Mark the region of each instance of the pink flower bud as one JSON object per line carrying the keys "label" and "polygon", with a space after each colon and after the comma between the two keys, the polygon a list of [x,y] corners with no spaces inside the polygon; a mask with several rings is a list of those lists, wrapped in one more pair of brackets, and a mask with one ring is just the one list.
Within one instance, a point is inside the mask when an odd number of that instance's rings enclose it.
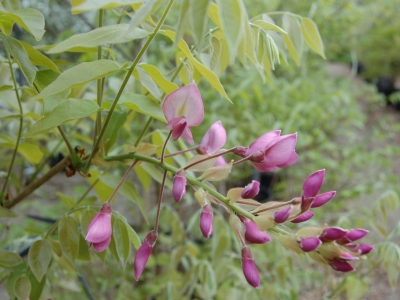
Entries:
{"label": "pink flower bud", "polygon": [[360,239],[366,235],[369,231],[364,229],[350,229],[345,236],[338,240],[336,240],[336,243],[343,245],[357,240]]}
{"label": "pink flower bud", "polygon": [[110,203],[104,203],[99,212],[98,212],[90,223],[87,230],[87,234],[85,239],[93,246],[96,252],[101,252],[105,250],[109,245],[111,241],[112,229],[111,221],[112,215],[112,209]]}
{"label": "pink flower bud", "polygon": [[134,274],[136,281],[138,281],[146,265],[151,254],[155,244],[158,237],[158,233],[153,230],[148,233],[143,242],[136,253],[134,260]]}
{"label": "pink flower bud", "polygon": [[348,262],[341,260],[335,259],[330,262],[331,267],[336,270],[342,272],[349,272],[354,270],[354,267],[350,264]]}
{"label": "pink flower bud", "polygon": [[253,180],[250,184],[246,185],[244,189],[241,194],[241,197],[244,199],[251,199],[255,197],[259,192],[260,188],[260,182]]}
{"label": "pink flower bud", "polygon": [[306,197],[315,197],[320,189],[324,180],[325,170],[323,169],[315,172],[308,176],[303,185],[303,196]]}
{"label": "pink flower bud", "polygon": [[299,244],[301,248],[304,252],[310,252],[315,250],[322,244],[321,240],[315,237],[309,237],[305,238],[300,238]]}
{"label": "pink flower bud", "polygon": [[315,208],[319,207],[323,205],[333,198],[335,196],[336,192],[337,191],[329,191],[331,192],[327,192],[320,194],[318,194],[315,198],[313,204],[312,202],[311,208]]}
{"label": "pink flower bud", "polygon": [[245,234],[245,238],[246,242],[254,243],[259,244],[263,244],[269,242],[271,239],[267,233],[259,229],[256,223],[246,218],[240,218],[245,220],[242,221],[246,228]]}
{"label": "pink flower bud", "polygon": [[283,223],[287,221],[290,215],[290,212],[292,208],[292,206],[291,205],[287,207],[274,213],[274,221],[277,223]]}
{"label": "pink flower bud", "polygon": [[212,221],[213,217],[213,213],[212,208],[210,204],[205,204],[202,209],[202,211],[200,217],[200,228],[203,235],[206,238],[210,237],[212,233],[213,229]]}
{"label": "pink flower bud", "polygon": [[301,215],[290,221],[293,223],[299,223],[304,222],[312,218],[315,214],[314,212],[308,211],[301,214]]}
{"label": "pink flower bud", "polygon": [[212,155],[218,150],[223,147],[226,141],[226,131],[222,125],[221,121],[216,121],[218,122],[213,123],[204,136],[201,142],[197,151],[201,154],[205,154]]}
{"label": "pink flower bud", "polygon": [[329,227],[325,229],[322,232],[319,237],[322,242],[329,242],[337,240],[341,238],[346,235],[348,231],[339,227]]}
{"label": "pink flower bud", "polygon": [[186,178],[185,173],[183,170],[179,170],[173,180],[173,188],[172,193],[174,198],[176,202],[178,202],[182,200],[186,193]]}
{"label": "pink flower bud", "polygon": [[247,147],[240,146],[236,146],[236,147],[233,151],[233,153],[241,157],[245,157],[247,156],[246,154],[249,148]]}
{"label": "pink flower bud", "polygon": [[373,246],[365,244],[360,244],[359,246],[358,244],[357,250],[360,254],[361,255],[365,255],[371,252],[374,248]]}
{"label": "pink flower bud", "polygon": [[190,127],[196,126],[200,124],[204,117],[204,108],[202,99],[199,91],[195,83],[193,83],[182,87],[166,96],[166,97],[162,105],[162,109],[165,117],[168,123],[166,127],[168,130],[172,130],[173,139],[177,140],[181,135],[189,144],[193,144],[193,139]]}
{"label": "pink flower bud", "polygon": [[259,274],[257,268],[254,263],[254,261],[250,250],[248,247],[244,247],[243,249],[242,247],[242,267],[244,275],[248,283],[255,288],[258,288],[260,285],[260,279]]}

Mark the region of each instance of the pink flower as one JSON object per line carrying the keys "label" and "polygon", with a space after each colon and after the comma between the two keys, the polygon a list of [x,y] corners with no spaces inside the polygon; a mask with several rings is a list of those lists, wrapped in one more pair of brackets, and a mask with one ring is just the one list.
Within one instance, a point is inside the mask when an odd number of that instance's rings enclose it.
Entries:
{"label": "pink flower", "polygon": [[280,136],[280,130],[277,130],[266,133],[253,142],[250,146],[245,153],[245,156],[258,153],[260,151],[264,151],[264,159],[260,162],[251,162],[257,170],[261,172],[269,172],[273,171],[278,168],[284,168],[293,165],[297,160],[298,156],[295,150],[297,139],[297,133]]}
{"label": "pink flower", "polygon": [[218,150],[223,147],[226,141],[226,131],[224,127],[222,125],[221,121],[215,121],[217,122],[213,123],[204,136],[201,142],[197,151],[201,154],[205,154],[212,155]]}
{"label": "pink flower", "polygon": [[314,200],[311,205],[311,208],[315,208],[321,206],[330,200],[336,195],[336,191],[332,191],[319,194],[318,193],[322,185],[324,179],[325,171],[324,169],[315,172],[308,176],[303,185],[303,190],[302,194],[303,198],[314,197]]}
{"label": "pink flower", "polygon": [[293,223],[299,223],[304,222],[312,218],[313,216],[314,218],[315,213],[314,213],[310,211],[307,211],[303,213],[294,219],[290,221]]}
{"label": "pink flower", "polygon": [[283,223],[287,221],[290,215],[290,214],[292,207],[291,205],[287,207],[274,213],[274,221],[277,223]]}
{"label": "pink flower", "polygon": [[256,223],[247,218],[241,217],[242,221],[246,228],[245,234],[245,238],[246,242],[259,244],[263,244],[269,242],[271,239],[267,233],[259,229]]}
{"label": "pink flower", "polygon": [[213,213],[212,208],[210,204],[205,204],[202,209],[202,211],[200,217],[200,228],[203,235],[206,238],[210,237],[212,233],[213,229],[212,221],[213,217]]}
{"label": "pink flower", "polygon": [[250,184],[246,185],[243,191],[242,192],[241,197],[244,199],[251,199],[258,195],[260,188],[260,182],[253,180]]}
{"label": "pink flower", "polygon": [[99,212],[98,212],[90,223],[87,230],[87,234],[85,239],[93,246],[96,252],[101,252],[105,250],[109,245],[111,241],[112,229],[111,221],[112,215],[112,209],[110,203],[104,203]]}
{"label": "pink flower", "polygon": [[134,274],[136,281],[138,281],[146,265],[151,254],[155,244],[158,237],[158,233],[153,230],[147,234],[147,235],[144,240],[142,245],[141,245],[136,253],[134,260]]}
{"label": "pink flower", "polygon": [[195,83],[194,83],[182,87],[168,95],[165,99],[162,105],[162,109],[168,123],[166,127],[168,130],[172,130],[172,136],[175,141],[181,136],[190,144],[193,144],[193,137],[189,128],[200,124],[204,117],[204,107],[200,93]]}
{"label": "pink flower", "polygon": [[186,178],[185,173],[183,170],[179,170],[175,176],[173,180],[173,188],[172,193],[175,201],[178,202],[181,200],[182,200],[186,193]]}
{"label": "pink flower", "polygon": [[258,288],[260,285],[260,279],[258,271],[256,266],[255,266],[251,251],[248,247],[244,247],[243,249],[242,247],[242,267],[244,275],[248,283],[255,288]]}

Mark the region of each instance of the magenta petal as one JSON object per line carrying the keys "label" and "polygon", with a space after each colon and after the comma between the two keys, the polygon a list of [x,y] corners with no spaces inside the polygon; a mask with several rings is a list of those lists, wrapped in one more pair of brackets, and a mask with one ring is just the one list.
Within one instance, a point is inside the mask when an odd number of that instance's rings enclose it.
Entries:
{"label": "magenta petal", "polygon": [[324,178],[325,173],[325,169],[323,169],[315,172],[308,176],[303,185],[303,196],[306,197],[315,197],[320,189],[322,185]]}
{"label": "magenta petal", "polygon": [[253,166],[260,172],[271,172],[277,169],[278,167],[274,164],[268,161],[264,161],[263,163],[258,163],[252,162]]}
{"label": "magenta petal", "polygon": [[179,170],[173,180],[173,186],[172,193],[175,201],[178,202],[181,200],[182,200],[186,193],[186,178],[185,174],[183,170]]}
{"label": "magenta petal", "polygon": [[305,212],[299,216],[292,220],[290,221],[293,223],[299,223],[304,222],[312,218],[312,217],[316,214],[310,211],[307,211]]}
{"label": "magenta petal", "polygon": [[242,269],[245,277],[248,283],[255,288],[258,288],[260,285],[260,279],[258,271],[256,266],[255,266],[253,258],[250,250],[248,247],[244,247],[243,249],[242,247]]}
{"label": "magenta petal", "polygon": [[262,150],[266,150],[268,148],[274,143],[276,142],[276,138],[280,136],[280,130],[275,130],[266,133],[254,141],[247,150],[245,157],[251,154],[256,151]]}
{"label": "magenta petal", "polygon": [[194,82],[190,84],[182,87],[168,95],[165,99],[162,105],[162,109],[167,121],[183,116],[185,116],[189,127],[195,126],[200,124],[204,117],[204,108],[202,99],[199,90]]}
{"label": "magenta petal", "polygon": [[195,144],[194,143],[192,134],[189,128],[190,127],[185,127],[185,129],[182,134],[182,139],[183,137],[186,141],[187,142],[191,145]]}
{"label": "magenta petal", "polygon": [[172,128],[172,136],[175,141],[181,136],[182,136],[187,127],[187,124],[188,123],[180,121],[182,122],[177,124]]}
{"label": "magenta petal", "polygon": [[360,239],[366,235],[369,231],[364,229],[352,229],[348,231],[348,232],[345,236],[340,239],[336,241],[339,244],[345,244],[350,243],[359,239]]}
{"label": "magenta petal", "polygon": [[142,273],[147,263],[157,239],[158,235],[155,231],[150,231],[136,253],[134,260],[134,275],[137,282]]}
{"label": "magenta petal", "polygon": [[265,157],[264,161],[272,163],[276,166],[281,165],[288,161],[291,157],[295,148],[297,140],[297,133],[294,134],[286,135],[276,143],[272,145],[269,149],[267,149],[265,153]]}
{"label": "magenta petal", "polygon": [[180,116],[182,117],[175,118],[171,120],[168,121],[168,123],[165,128],[168,130],[170,130],[175,126],[180,123],[182,123],[182,120],[186,119],[185,118],[184,116]]}
{"label": "magenta petal", "polygon": [[341,238],[346,235],[348,231],[339,227],[329,227],[325,229],[322,232],[319,237],[323,242],[328,242],[337,240]]}
{"label": "magenta petal", "polygon": [[316,250],[322,243],[320,239],[315,237],[309,237],[305,238],[301,238],[299,242],[301,248],[304,252],[308,252]]}
{"label": "magenta petal", "polygon": [[216,121],[218,122],[213,123],[204,136],[199,146],[198,152],[201,154],[205,154],[212,155],[218,150],[223,147],[226,141],[226,131],[224,127],[222,125],[221,121]]}
{"label": "magenta petal", "polygon": [[360,244],[359,246],[358,244],[358,248],[357,250],[360,254],[361,255],[365,255],[371,252],[374,248],[373,246],[365,244]]}
{"label": "magenta petal", "polygon": [[109,245],[111,241],[111,235],[109,238],[99,243],[93,243],[93,247],[96,252],[101,252],[105,250]]}
{"label": "magenta petal", "polygon": [[338,271],[343,272],[349,272],[354,270],[354,267],[352,265],[345,261],[339,260],[334,259],[331,263],[332,268]]}
{"label": "magenta petal", "polygon": [[295,164],[298,158],[298,154],[294,151],[293,151],[289,158],[285,163],[278,165],[276,166],[280,168],[285,168],[290,166],[294,164],[294,162]]}
{"label": "magenta petal", "polygon": [[211,236],[213,230],[213,226],[212,222],[213,216],[212,208],[210,204],[206,204],[205,206],[204,204],[200,217],[200,228],[202,233],[205,238],[207,238]]}
{"label": "magenta petal", "polygon": [[313,203],[311,206],[311,208],[315,208],[319,207],[323,205],[333,198],[335,196],[336,192],[337,191],[329,191],[331,192],[327,192],[320,194],[318,194],[315,198]]}
{"label": "magenta petal", "polygon": [[106,240],[111,237],[112,233],[112,229],[111,220],[112,216],[110,212],[106,214],[100,212],[95,215],[95,216],[89,225],[88,228],[87,234],[85,239],[89,242],[92,243],[100,243]]}
{"label": "magenta petal", "polygon": [[246,226],[245,237],[246,241],[247,241],[251,243],[262,244],[269,242],[271,239],[267,233],[259,229],[256,223],[248,219],[247,218],[244,222],[245,228]]}
{"label": "magenta petal", "polygon": [[246,185],[244,189],[241,194],[241,197],[244,199],[251,199],[258,195],[260,188],[260,182],[253,180],[250,184]]}
{"label": "magenta petal", "polygon": [[214,163],[214,166],[219,166],[226,165],[227,163],[223,156],[219,156]]}
{"label": "magenta petal", "polygon": [[283,223],[287,221],[290,215],[290,212],[292,208],[292,206],[289,206],[281,210],[274,213],[274,221],[277,223]]}

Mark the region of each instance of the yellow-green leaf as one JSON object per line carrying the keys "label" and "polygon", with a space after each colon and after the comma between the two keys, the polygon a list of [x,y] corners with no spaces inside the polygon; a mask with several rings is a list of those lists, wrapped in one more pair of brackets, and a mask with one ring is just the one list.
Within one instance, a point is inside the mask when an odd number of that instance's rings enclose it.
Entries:
{"label": "yellow-green leaf", "polygon": [[58,105],[48,114],[43,118],[36,122],[30,129],[24,137],[30,137],[39,133],[43,133],[60,125],[66,122],[73,120],[82,118],[87,117],[99,110],[99,106],[94,101],[82,99],[66,99]]}
{"label": "yellow-green leaf", "polygon": [[116,251],[118,255],[119,259],[123,266],[125,266],[129,258],[131,250],[131,244],[128,231],[126,222],[124,222],[123,217],[118,214],[117,214],[113,222],[113,236],[116,246]]}
{"label": "yellow-green leaf", "polygon": [[38,164],[41,160],[43,158],[43,154],[38,145],[31,143],[24,142],[19,145],[18,149],[18,153],[22,155],[29,162],[33,164]]}
{"label": "yellow-green leaf", "polygon": [[98,10],[102,8],[107,9],[108,9],[120,6],[124,6],[143,2],[143,0],[85,0],[72,0],[72,5],[71,10],[73,14],[77,14],[88,11],[93,10]]}
{"label": "yellow-green leaf", "polygon": [[152,117],[161,121],[167,123],[166,121],[160,105],[148,97],[143,95],[137,94],[130,92],[122,94],[119,103],[133,110]]}
{"label": "yellow-green leaf", "polygon": [[85,83],[87,83],[114,73],[126,67],[126,65],[121,66],[114,62],[109,60],[102,59],[90,62],[85,62],[71,68],[67,70],[62,73],[49,85],[44,89],[43,89],[41,93],[34,97],[36,99],[42,99],[49,96]]}
{"label": "yellow-green leaf", "polygon": [[254,21],[253,25],[255,25],[258,27],[263,29],[264,30],[270,30],[278,32],[285,34],[287,34],[287,32],[278,26],[270,22],[263,20],[257,20],[255,21]]}
{"label": "yellow-green leaf", "polygon": [[140,66],[142,68],[146,71],[158,86],[167,94],[171,93],[179,88],[178,85],[168,80],[163,76],[158,68],[153,65],[144,63],[141,63]]}
{"label": "yellow-green leaf", "polygon": [[14,286],[14,293],[18,300],[24,300],[28,299],[29,295],[31,291],[31,285],[30,281],[27,276],[23,275],[22,275],[15,281]]}
{"label": "yellow-green leaf", "polygon": [[23,261],[23,259],[17,253],[9,251],[3,250],[1,247],[0,249],[0,267],[5,268],[11,268],[16,266],[22,263]]}
{"label": "yellow-green leaf", "polygon": [[44,66],[52,70],[57,73],[61,73],[57,67],[53,62],[53,61],[46,56],[30,45],[22,41],[19,41],[24,48],[29,57],[30,60],[33,65],[40,66]]}
{"label": "yellow-green leaf", "polygon": [[207,14],[209,7],[210,1],[208,0],[190,0],[190,11],[185,13],[189,15],[190,15],[190,22],[193,34],[197,43],[201,42],[207,27],[207,22],[208,18]]}
{"label": "yellow-green leaf", "polygon": [[288,14],[284,14],[282,19],[283,23],[283,29],[289,34],[282,36],[284,37],[284,41],[288,49],[289,53],[296,63],[297,65],[301,65],[300,64],[303,48],[303,36],[301,30],[300,25],[297,19],[292,15]]}
{"label": "yellow-green leaf", "polygon": [[58,229],[58,234],[63,255],[64,255],[71,264],[75,264],[74,263],[78,255],[79,247],[79,234],[78,223],[73,217],[67,216],[62,218],[59,222]]}
{"label": "yellow-green leaf", "polygon": [[103,26],[105,27],[98,28],[86,33],[78,34],[72,36],[56,45],[47,52],[50,53],[59,53],[67,51],[76,52],[97,51],[96,47],[106,43],[111,44],[125,43],[136,39],[140,39],[146,37],[149,33],[147,31],[137,28],[132,29],[128,30],[129,25],[125,24],[116,24],[118,25]]}
{"label": "yellow-green leaf", "polygon": [[301,31],[303,35],[305,41],[309,47],[324,58],[326,58],[325,57],[322,40],[317,27],[316,25],[311,19],[307,18],[302,18],[301,23]]}
{"label": "yellow-green leaf", "polygon": [[43,277],[46,273],[52,257],[52,248],[51,243],[47,240],[38,240],[34,242],[29,250],[28,258],[28,262],[31,270],[39,282],[41,281]]}

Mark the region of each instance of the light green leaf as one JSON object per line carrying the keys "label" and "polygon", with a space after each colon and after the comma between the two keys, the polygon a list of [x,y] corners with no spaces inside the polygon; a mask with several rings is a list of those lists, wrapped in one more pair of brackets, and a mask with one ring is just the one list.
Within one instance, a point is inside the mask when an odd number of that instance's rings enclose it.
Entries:
{"label": "light green leaf", "polygon": [[133,40],[143,38],[148,36],[148,32],[144,30],[137,28],[131,29],[133,30],[128,30],[129,25],[125,24],[117,24],[98,28],[86,33],[78,34],[72,36],[56,45],[47,52],[50,53],[59,53],[69,51],[74,52],[78,52],[97,51],[96,47],[105,44],[111,44],[126,43]]}
{"label": "light green leaf", "polygon": [[201,180],[214,181],[219,181],[224,179],[228,176],[231,171],[232,167],[232,163],[231,163],[224,165],[210,168],[204,171],[204,173],[197,179]]}
{"label": "light green leaf", "polygon": [[[51,243],[47,240],[36,240],[32,245],[29,251],[28,258],[28,262],[31,269],[37,280],[40,282],[46,273],[52,258],[52,248]],[[60,239],[65,237],[60,237]]]}
{"label": "light green leaf", "polygon": [[[230,98],[229,97],[226,93],[216,74],[202,64],[193,57],[190,50],[188,46],[182,38],[178,43],[178,47],[184,54],[197,70],[216,90],[230,102],[231,102]],[[173,32],[169,30],[165,30],[163,33],[167,36],[173,41],[175,36]]]}
{"label": "light green leaf", "polygon": [[221,22],[222,30],[229,46],[229,49],[231,61],[233,61],[237,51],[240,42],[243,36],[244,31],[243,20],[243,12],[241,8],[241,0],[216,0],[218,7],[219,17]]}
{"label": "light green leaf", "polygon": [[76,201],[74,200],[76,199],[73,199],[65,195],[60,192],[56,192],[56,194],[66,205],[70,210],[74,205]]}
{"label": "light green leaf", "polygon": [[171,93],[179,88],[178,85],[166,79],[161,73],[158,68],[153,65],[148,64],[144,63],[141,63],[140,66],[142,68],[146,71],[162,90],[167,94]]}
{"label": "light green leaf", "polygon": [[45,116],[55,109],[55,107],[60,104],[67,98],[71,91],[69,89],[53,95],[52,95],[43,99],[43,113]]}
{"label": "light green leaf", "polygon": [[163,0],[148,0],[132,15],[132,19],[127,30],[128,32],[135,29],[137,27],[162,3]]}
{"label": "light green leaf", "polygon": [[322,40],[317,27],[316,25],[311,19],[307,18],[302,18],[301,23],[301,31],[303,35],[305,41],[309,47],[317,53],[324,58],[326,58],[324,52]]}
{"label": "light green leaf", "polygon": [[283,29],[289,34],[282,36],[284,37],[284,41],[288,49],[289,53],[296,63],[297,65],[301,65],[300,64],[303,48],[303,36],[301,30],[300,25],[297,19],[292,15],[288,14],[284,14],[282,19],[283,23]]}
{"label": "light green leaf", "polygon": [[125,268],[125,266],[129,258],[131,250],[131,244],[128,231],[126,222],[124,222],[122,215],[116,214],[116,218],[115,216],[112,228],[113,226],[113,237],[116,244],[116,250],[120,261]]}
{"label": "light green leaf", "polygon": [[33,65],[40,66],[44,66],[52,70],[57,73],[61,73],[57,67],[53,62],[53,61],[43,54],[30,45],[22,41],[19,41],[20,43],[24,48],[29,57],[30,60]]}
{"label": "light green leaf", "polygon": [[191,23],[192,32],[194,36],[196,41],[200,44],[205,33],[207,27],[207,23],[208,17],[207,15],[210,3],[210,1],[208,0],[190,0],[190,13],[189,11],[190,19],[190,25]]}
{"label": "light green leaf", "polygon": [[31,291],[31,285],[30,281],[27,276],[23,275],[22,276],[18,278],[15,282],[14,287],[14,293],[18,300],[25,300],[28,298]]}
{"label": "light green leaf", "polygon": [[79,249],[79,234],[78,223],[73,217],[67,216],[62,218],[59,222],[58,229],[58,234],[60,242],[61,247],[63,254],[72,265],[73,265],[78,255]]}
{"label": "light green leaf", "polygon": [[152,117],[165,123],[167,123],[166,121],[160,105],[148,97],[143,95],[137,94],[129,92],[122,94],[122,95],[119,101],[119,104],[126,106],[131,109],[138,112]]}
{"label": "light green leaf", "polygon": [[89,116],[99,110],[99,106],[94,101],[82,99],[66,99],[54,108],[52,112],[51,112],[43,118],[36,122],[30,129],[25,136],[27,138],[40,133],[43,133],[64,123],[72,120],[84,118]]}
{"label": "light green leaf", "polygon": [[13,88],[13,86],[11,85],[2,85],[0,88],[0,92],[8,90]]}
{"label": "light green leaf", "polygon": [[[127,223],[126,224],[126,228],[128,232],[129,238],[135,248],[135,249],[139,249],[139,248],[141,245],[141,240],[140,238],[134,229]],[[126,223],[126,220],[125,221]]]}
{"label": "light green leaf", "polygon": [[33,273],[31,273],[33,272],[29,273],[28,277],[32,285],[31,291],[29,297],[30,300],[38,300],[42,299],[40,297],[42,294],[43,289],[46,282],[46,276],[44,276],[42,280],[39,283]]}
{"label": "light green leaf", "polygon": [[91,259],[88,245],[82,234],[79,234],[79,248],[78,255],[77,259],[81,260],[90,261],[90,259]]}
{"label": "light green leaf", "polygon": [[21,70],[29,84],[32,85],[34,79],[36,74],[36,68],[32,64],[29,59],[29,57],[24,48],[19,41],[13,38],[2,35],[5,47],[12,57],[14,58]]}
{"label": "light green leaf", "polygon": [[1,206],[0,207],[0,218],[13,218],[18,216],[17,214],[13,212],[8,209]]}
{"label": "light green leaf", "polygon": [[161,102],[161,98],[162,94],[157,85],[150,75],[139,66],[140,67],[137,67],[133,73],[135,77],[136,77],[140,79],[140,84],[150,92],[150,94],[154,96],[154,98]]}
{"label": "light green leaf", "polygon": [[62,73],[49,85],[44,89],[43,89],[41,93],[34,97],[34,99],[42,99],[49,96],[85,83],[87,83],[114,73],[124,68],[125,68],[126,64],[121,67],[121,66],[114,62],[109,60],[102,59],[90,62],[85,62],[71,68],[67,70]]}
{"label": "light green leaf", "polygon": [[4,250],[1,247],[0,249],[0,267],[5,268],[12,268],[22,263],[23,261],[23,259],[17,253]]}
{"label": "light green leaf", "polygon": [[45,32],[44,28],[45,22],[43,15],[38,11],[34,9],[30,8],[15,10],[12,12],[7,12],[0,5],[0,19],[7,18],[9,23],[13,24],[15,22],[26,30],[35,37],[37,41],[41,40]]}
{"label": "light green leaf", "polygon": [[40,163],[40,162],[43,157],[43,153],[40,149],[37,144],[30,143],[24,142],[19,145],[18,149],[18,153],[22,155],[27,161],[33,164],[36,164]]}
{"label": "light green leaf", "polygon": [[190,0],[183,0],[180,9],[179,18],[177,24],[177,26],[175,32],[175,37],[173,41],[174,42],[174,46],[178,44],[184,33],[186,31],[189,24],[189,14],[188,12],[190,8]]}
{"label": "light green leaf", "polygon": [[111,117],[109,125],[106,129],[103,138],[105,154],[107,155],[109,150],[114,144],[118,136],[118,133],[121,127],[125,124],[127,117],[127,116],[126,112],[122,112],[114,111],[113,115]]}
{"label": "light green leaf", "polygon": [[98,10],[102,8],[107,9],[114,8],[114,7],[130,5],[136,3],[140,3],[144,1],[142,0],[85,0],[72,0],[72,5],[71,9],[73,14],[78,14],[87,11],[94,10]]}
{"label": "light green leaf", "polygon": [[285,34],[287,34],[287,32],[278,26],[272,23],[262,20],[257,20],[252,24],[258,27],[263,29],[264,30],[270,30],[278,32]]}
{"label": "light green leaf", "polygon": [[221,55],[222,46],[220,40],[214,36],[211,39],[212,50],[210,64],[210,69],[213,71],[215,71],[219,63],[219,62]]}

